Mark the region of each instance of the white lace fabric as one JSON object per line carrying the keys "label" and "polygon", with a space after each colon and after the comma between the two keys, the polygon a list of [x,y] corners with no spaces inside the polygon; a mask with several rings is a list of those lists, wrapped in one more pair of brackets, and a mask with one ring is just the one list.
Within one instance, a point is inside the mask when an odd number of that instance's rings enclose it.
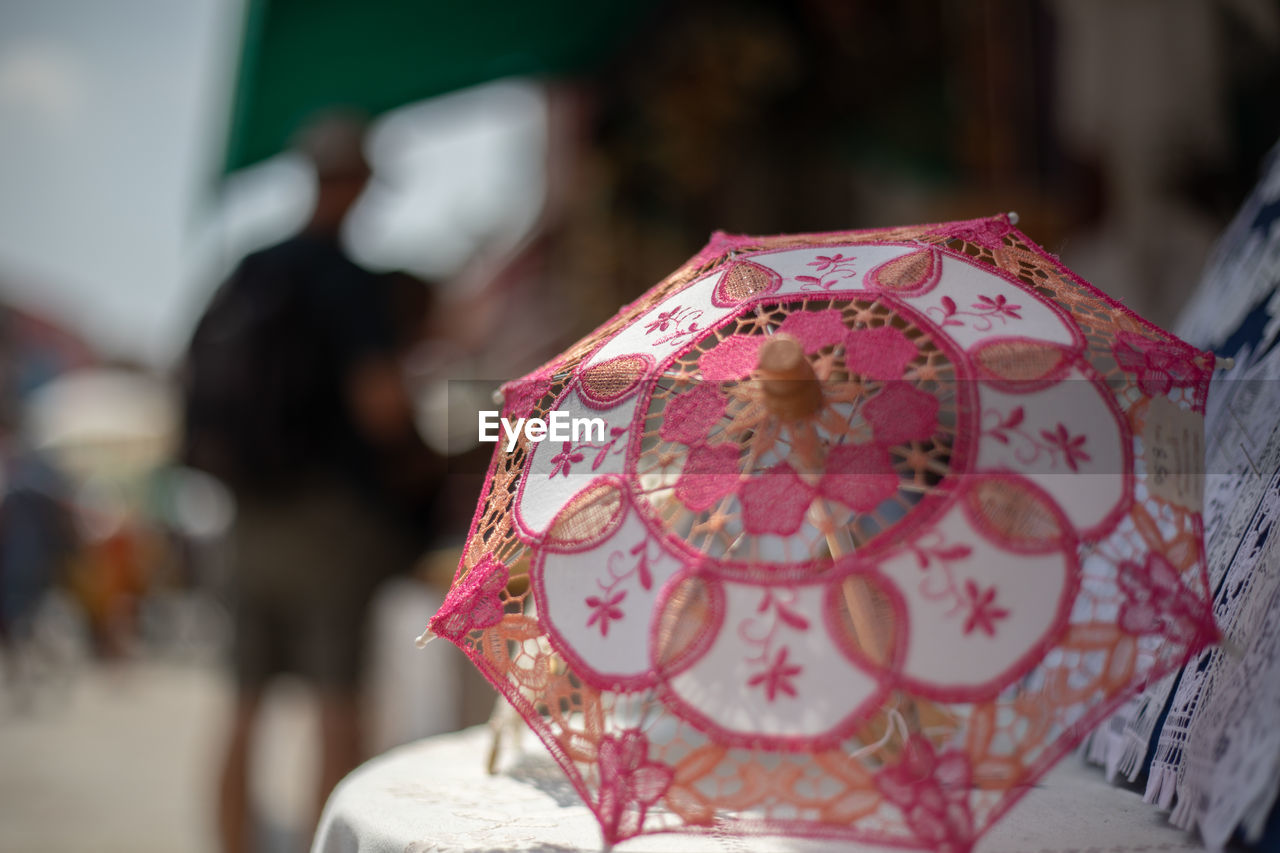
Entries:
{"label": "white lace fabric", "polygon": [[[1232,652],[1209,648],[1179,674],[1153,683],[1096,731],[1084,749],[1089,760],[1105,765],[1109,776],[1136,780],[1146,766],[1148,747],[1163,709],[1168,709],[1152,754],[1145,799],[1171,812],[1170,821],[1181,828],[1197,829],[1211,849],[1223,846],[1239,826],[1248,842],[1259,839],[1280,791],[1280,549],[1273,529],[1280,518],[1280,313],[1280,219],[1274,212],[1280,201],[1280,148],[1272,151],[1267,172],[1220,242],[1198,290],[1175,331],[1197,345],[1223,349],[1231,340],[1235,367],[1214,377],[1206,412],[1207,462],[1204,520],[1209,573],[1215,595],[1214,616]],[[1251,323],[1257,333],[1252,341],[1240,331]]]}
{"label": "white lace fabric", "polygon": [[[523,749],[505,750],[496,776],[485,773],[490,730],[483,726],[423,740],[386,753],[353,772],[335,791],[325,809],[310,853],[346,853],[393,850],[408,853],[567,853],[602,850],[600,828],[541,744],[527,732],[523,732]],[[977,853],[1063,853],[1086,850],[1102,853],[1199,850],[1199,845],[1184,833],[1154,821],[1136,793],[1100,786],[1097,772],[1071,759],[1055,768],[978,844]],[[850,853],[888,853],[895,848],[858,844],[839,844],[831,840],[733,836],[712,831],[708,834],[659,834],[629,840],[619,849],[631,853],[726,851],[759,853],[784,849],[793,853],[825,853],[836,849]]]}

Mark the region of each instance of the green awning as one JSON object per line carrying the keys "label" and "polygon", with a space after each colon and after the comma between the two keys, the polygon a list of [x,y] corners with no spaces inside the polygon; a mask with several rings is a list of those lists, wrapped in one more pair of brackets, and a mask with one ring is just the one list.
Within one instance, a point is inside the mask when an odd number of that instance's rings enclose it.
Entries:
{"label": "green awning", "polygon": [[407,103],[495,79],[517,75],[573,73],[597,65],[622,41],[651,5],[653,0],[449,0],[249,0],[225,166],[228,172],[283,151],[299,123],[318,110],[335,106],[355,107],[374,115]]}

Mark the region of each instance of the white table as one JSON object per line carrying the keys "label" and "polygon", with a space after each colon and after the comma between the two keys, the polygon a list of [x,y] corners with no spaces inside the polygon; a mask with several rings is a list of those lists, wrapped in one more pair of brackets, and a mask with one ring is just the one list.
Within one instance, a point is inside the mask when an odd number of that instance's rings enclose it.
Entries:
{"label": "white table", "polygon": [[[521,751],[506,749],[499,775],[488,776],[484,766],[490,737],[487,727],[475,727],[461,732],[429,738],[393,750],[364,764],[342,782],[326,804],[311,853],[475,853],[479,851],[520,851],[524,853],[565,853],[601,850],[601,837],[595,820],[538,741],[527,732]],[[1071,755],[1031,792],[978,845],[980,853],[1125,853],[1202,850],[1195,838],[1173,828],[1136,793],[1106,785],[1099,770],[1084,766],[1079,758]],[[655,853],[659,851],[793,851],[811,853],[834,850],[890,853],[886,848],[773,838],[750,838],[671,834],[634,838],[617,846],[618,853]]]}

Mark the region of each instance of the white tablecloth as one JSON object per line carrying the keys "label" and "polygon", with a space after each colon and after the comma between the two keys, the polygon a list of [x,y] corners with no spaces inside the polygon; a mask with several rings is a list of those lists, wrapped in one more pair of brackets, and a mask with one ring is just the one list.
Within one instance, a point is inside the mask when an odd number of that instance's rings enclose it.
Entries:
{"label": "white tablecloth", "polygon": [[[527,734],[521,751],[506,749],[499,775],[488,776],[484,768],[489,739],[488,728],[480,727],[430,738],[392,750],[357,769],[334,792],[325,808],[311,853],[473,853],[477,851],[520,851],[524,853],[564,853],[602,850],[600,832],[592,816],[534,736]],[[1136,793],[1107,786],[1100,770],[1083,766],[1079,758],[1071,755],[1034,789],[977,846],[980,853],[1127,853],[1202,849],[1193,837],[1173,828]],[[792,851],[812,853],[835,850],[890,853],[884,848],[776,838],[739,838],[708,835],[660,835],[635,838],[618,845],[618,853],[646,853],[650,851]]]}

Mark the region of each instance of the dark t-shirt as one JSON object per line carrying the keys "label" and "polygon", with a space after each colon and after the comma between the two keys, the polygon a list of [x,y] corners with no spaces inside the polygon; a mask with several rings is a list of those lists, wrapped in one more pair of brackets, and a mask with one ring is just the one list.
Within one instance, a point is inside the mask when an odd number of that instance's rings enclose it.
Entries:
{"label": "dark t-shirt", "polygon": [[384,279],[351,262],[334,238],[303,234],[247,256],[215,296],[194,334],[187,365],[187,460],[225,479],[238,493],[281,494],[321,478],[340,480],[365,490],[377,490],[376,449],[358,429],[349,404],[347,387],[352,371],[369,358],[394,358],[395,339]]}
{"label": "dark t-shirt", "polygon": [[382,278],[351,262],[335,239],[301,235],[262,252],[266,264],[280,269],[294,280],[300,316],[315,344],[316,383],[300,401],[306,405],[306,420],[316,432],[312,446],[316,471],[336,474],[365,489],[377,488],[375,449],[356,427],[346,393],[350,374],[363,362],[372,358],[395,358],[395,343],[391,312]]}
{"label": "dark t-shirt", "polygon": [[428,310],[429,300],[394,301],[397,286],[417,281],[405,276],[384,276],[367,271],[348,258],[334,238],[303,234],[247,256],[216,296],[195,331],[186,368],[187,410],[184,460],[225,479],[241,499],[278,500],[320,484],[355,490],[357,497],[421,543],[430,539],[442,464],[409,427],[395,446],[376,445],[359,429],[349,400],[352,372],[371,359],[395,360],[402,348],[405,328],[415,327],[408,315]]}

